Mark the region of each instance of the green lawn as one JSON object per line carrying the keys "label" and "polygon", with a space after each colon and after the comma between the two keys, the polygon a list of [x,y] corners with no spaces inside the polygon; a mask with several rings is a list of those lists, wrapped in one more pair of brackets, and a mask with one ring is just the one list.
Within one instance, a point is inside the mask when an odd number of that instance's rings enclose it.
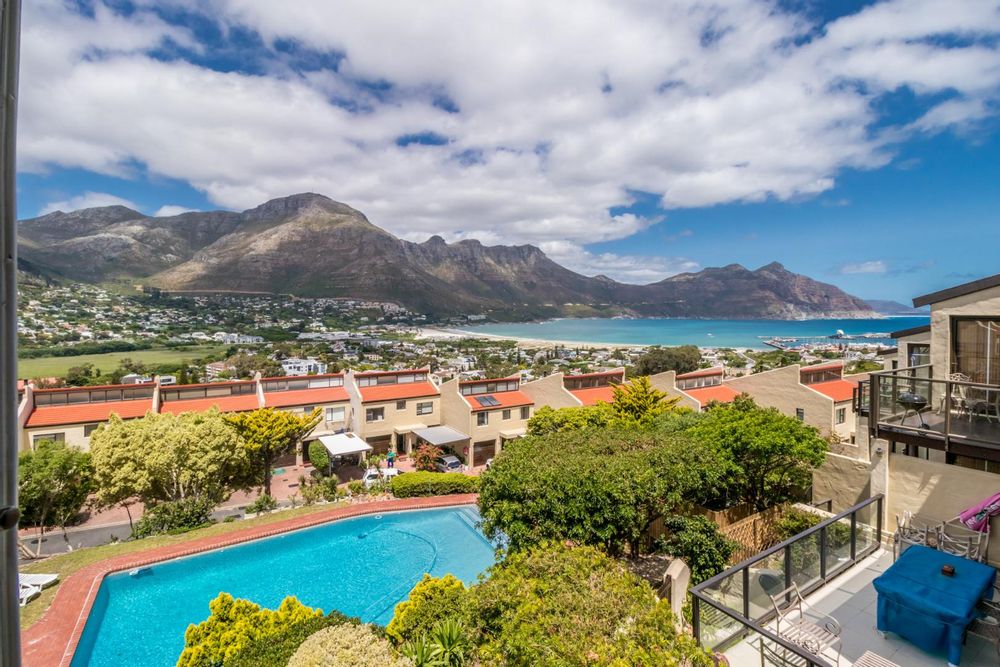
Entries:
{"label": "green lawn", "polygon": [[[128,541],[81,549],[61,555],[50,557],[23,567],[21,571],[37,573],[53,573],[60,575],[60,582],[73,573],[93,563],[118,556],[142,551],[166,545],[186,542],[202,537],[227,533],[251,527],[270,523],[334,508],[338,504],[323,504],[300,507],[254,518],[226,523],[219,523],[179,535],[160,535],[134,541]],[[21,609],[20,623],[22,631],[39,620],[51,603],[59,584],[46,588],[40,595]]]}
{"label": "green lawn", "polygon": [[224,351],[227,346],[214,344],[215,345],[193,345],[184,349],[156,349],[61,357],[43,357],[28,359],[19,359],[18,364],[18,377],[23,378],[48,377],[63,377],[69,368],[90,362],[97,368],[105,372],[111,371],[118,366],[119,360],[126,358],[152,365],[192,360]]}

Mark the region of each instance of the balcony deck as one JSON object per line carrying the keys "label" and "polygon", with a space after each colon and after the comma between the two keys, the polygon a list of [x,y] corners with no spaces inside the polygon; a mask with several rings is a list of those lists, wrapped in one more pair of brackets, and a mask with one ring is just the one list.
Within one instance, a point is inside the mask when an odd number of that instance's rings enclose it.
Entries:
{"label": "balcony deck", "polygon": [[[843,647],[839,667],[850,667],[865,651],[870,651],[903,667],[942,667],[947,664],[947,655],[927,653],[901,638],[890,633],[884,639],[876,631],[877,596],[871,582],[893,564],[891,553],[880,550],[854,565],[824,587],[805,597],[806,601],[818,611],[833,616],[843,627]],[[976,636],[969,636],[962,655],[961,667],[996,667],[998,660],[997,650],[991,645]],[[743,641],[724,652],[731,665],[760,665],[761,660],[756,638]],[[773,632],[775,628],[772,620],[764,627]],[[836,664],[832,653],[827,657],[831,664]]]}

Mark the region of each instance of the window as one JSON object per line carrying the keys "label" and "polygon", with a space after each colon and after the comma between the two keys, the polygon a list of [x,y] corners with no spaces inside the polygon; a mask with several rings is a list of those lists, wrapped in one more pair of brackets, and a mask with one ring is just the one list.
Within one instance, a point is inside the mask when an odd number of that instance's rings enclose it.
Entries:
{"label": "window", "polygon": [[95,423],[89,424],[84,425],[84,437],[90,437],[91,435],[100,425],[99,423]]}
{"label": "window", "polygon": [[385,420],[384,410],[383,406],[378,408],[370,408],[366,409],[366,421],[370,423],[371,422],[377,422]]}
{"label": "window", "polygon": [[522,407],[520,410],[520,417],[522,420],[526,420],[530,418],[530,407]]}
{"label": "window", "polygon": [[952,333],[952,372],[965,374],[973,382],[989,384],[1000,384],[1000,319],[982,318],[953,318]]}
{"label": "window", "polygon": [[805,413],[803,408],[796,408],[796,415],[795,413],[796,418],[800,421],[804,421],[804,417]]}
{"label": "window", "polygon": [[57,433],[36,434],[32,438],[32,444],[35,445],[44,440],[48,440],[58,442],[65,442],[65,433],[61,432]]}
{"label": "window", "polygon": [[510,409],[506,409],[502,411],[502,419],[505,420],[509,420],[511,417],[511,411]]}
{"label": "window", "polygon": [[396,409],[397,411],[401,411],[406,410],[407,405],[407,401],[403,400],[398,400],[400,401],[396,401]]}
{"label": "window", "polygon": [[418,402],[416,407],[416,411],[417,415],[428,415],[433,413],[433,402]]}
{"label": "window", "polygon": [[312,405],[308,405],[310,406],[303,406],[302,409],[303,413],[307,414],[312,413],[316,406]]}
{"label": "window", "polygon": [[488,424],[489,414],[488,412],[477,412],[477,426],[485,426]]}
{"label": "window", "polygon": [[930,344],[908,344],[908,366],[914,366],[927,365],[931,363],[930,356]]}
{"label": "window", "polygon": [[342,406],[340,407],[327,407],[325,413],[325,421],[330,422],[341,422],[345,421],[346,413],[346,408]]}
{"label": "window", "polygon": [[836,413],[836,424],[842,424],[846,422],[846,408],[837,408]]}

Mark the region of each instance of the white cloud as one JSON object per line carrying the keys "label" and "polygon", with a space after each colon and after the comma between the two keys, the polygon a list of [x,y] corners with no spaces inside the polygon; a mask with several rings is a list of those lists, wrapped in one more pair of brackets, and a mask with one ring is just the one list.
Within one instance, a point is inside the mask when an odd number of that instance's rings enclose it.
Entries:
{"label": "white cloud", "polygon": [[94,192],[89,191],[65,200],[51,202],[42,207],[38,215],[43,215],[57,211],[70,212],[87,208],[119,205],[138,210],[137,205],[131,201],[108,193]]}
{"label": "white cloud", "polygon": [[839,273],[844,275],[851,274],[876,274],[885,273],[889,270],[887,264],[881,260],[873,260],[856,263],[845,264],[839,268]]}
{"label": "white cloud", "polygon": [[679,273],[696,271],[701,268],[697,262],[681,257],[638,256],[609,253],[591,253],[574,243],[566,241],[543,242],[540,247],[550,258],[568,268],[586,275],[603,275],[621,282],[640,284],[655,282]]}
{"label": "white cloud", "polygon": [[152,215],[155,217],[167,217],[179,215],[185,213],[198,211],[198,209],[189,208],[177,205],[163,205]]}
{"label": "white cloud", "polygon": [[[630,214],[611,216],[608,209],[631,204],[631,191],[653,192],[667,208],[806,197],[829,190],[843,168],[871,169],[891,162],[893,146],[917,133],[962,128],[995,112],[1000,96],[1000,14],[993,2],[953,0],[945,13],[937,0],[887,0],[817,30],[808,21],[753,0],[611,1],[469,3],[453,0],[407,3],[299,1],[292,13],[281,2],[173,0],[192,11],[212,11],[225,31],[237,26],[259,31],[267,44],[291,38],[308,47],[345,55],[338,69],[299,76],[278,65],[264,75],[218,72],[182,60],[162,61],[148,55],[167,40],[209,53],[212,48],[141,8],[126,19],[99,5],[92,20],[53,0],[26,3],[23,23],[19,167],[35,173],[59,165],[128,177],[139,165],[151,174],[186,181],[224,208],[247,208],[273,197],[304,191],[321,192],[359,208],[375,223],[401,236],[421,240],[432,234],[502,243],[585,244],[628,237],[656,221]],[[879,117],[878,96],[904,87],[914,92],[927,108],[919,121],[900,128]],[[398,136],[431,131],[448,139],[444,146],[396,145]],[[369,109],[356,114],[331,102],[334,97],[362,99]],[[620,260],[584,254],[577,264],[597,270]],[[459,111],[452,114],[432,104],[437,93],[452,99]],[[380,95],[359,84],[359,78],[391,84]],[[643,270],[618,263],[619,276]]]}

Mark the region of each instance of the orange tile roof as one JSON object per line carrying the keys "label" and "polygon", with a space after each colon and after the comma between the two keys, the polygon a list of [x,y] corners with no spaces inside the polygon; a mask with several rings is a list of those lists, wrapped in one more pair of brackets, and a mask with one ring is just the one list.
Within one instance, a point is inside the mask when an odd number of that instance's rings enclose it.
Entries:
{"label": "orange tile roof", "polygon": [[683,379],[721,375],[725,372],[723,367],[712,367],[714,368],[701,369],[682,374],[676,375],[676,379]]}
{"label": "orange tile roof", "polygon": [[853,393],[856,386],[853,382],[841,379],[811,384],[806,385],[806,386],[827,396],[837,402],[849,401],[853,399]]}
{"label": "orange tile roof", "polygon": [[714,386],[683,390],[683,392],[695,399],[704,407],[714,400],[723,403],[733,402],[731,401],[741,393],[723,384]]}
{"label": "orange tile roof", "polygon": [[623,379],[625,373],[624,369],[613,369],[613,370],[579,374],[568,374],[564,376],[564,379],[571,379],[588,378],[610,376],[621,376]]}
{"label": "orange tile roof", "polygon": [[593,405],[599,402],[611,403],[613,399],[614,393],[613,389],[615,385],[607,385],[607,386],[568,390],[575,396],[586,406]]}
{"label": "orange tile roof", "polygon": [[346,402],[350,400],[347,391],[341,386],[298,390],[265,392],[265,406],[270,407],[279,407]]}
{"label": "orange tile roof", "polygon": [[112,413],[117,414],[124,419],[140,417],[152,408],[152,399],[147,399],[123,401],[110,401],[95,403],[36,407],[30,415],[26,423],[27,427],[66,425],[107,421]]}
{"label": "orange tile roof", "polygon": [[439,394],[437,387],[430,382],[417,382],[411,383],[366,387],[358,388],[364,403],[397,400],[430,396],[435,396]]}
{"label": "orange tile roof", "polygon": [[[530,397],[521,391],[516,390],[514,391],[496,392],[492,393],[462,396],[470,406],[473,412],[502,409],[506,409],[531,405],[535,402]],[[476,399],[477,396],[491,396],[498,401],[498,405],[488,406],[482,406]]]}
{"label": "orange tile roof", "polygon": [[162,404],[160,410],[163,413],[179,414],[183,412],[198,412],[205,411],[215,406],[222,412],[236,412],[256,410],[260,407],[256,394],[244,394],[233,396],[224,396],[207,398],[167,401]]}

